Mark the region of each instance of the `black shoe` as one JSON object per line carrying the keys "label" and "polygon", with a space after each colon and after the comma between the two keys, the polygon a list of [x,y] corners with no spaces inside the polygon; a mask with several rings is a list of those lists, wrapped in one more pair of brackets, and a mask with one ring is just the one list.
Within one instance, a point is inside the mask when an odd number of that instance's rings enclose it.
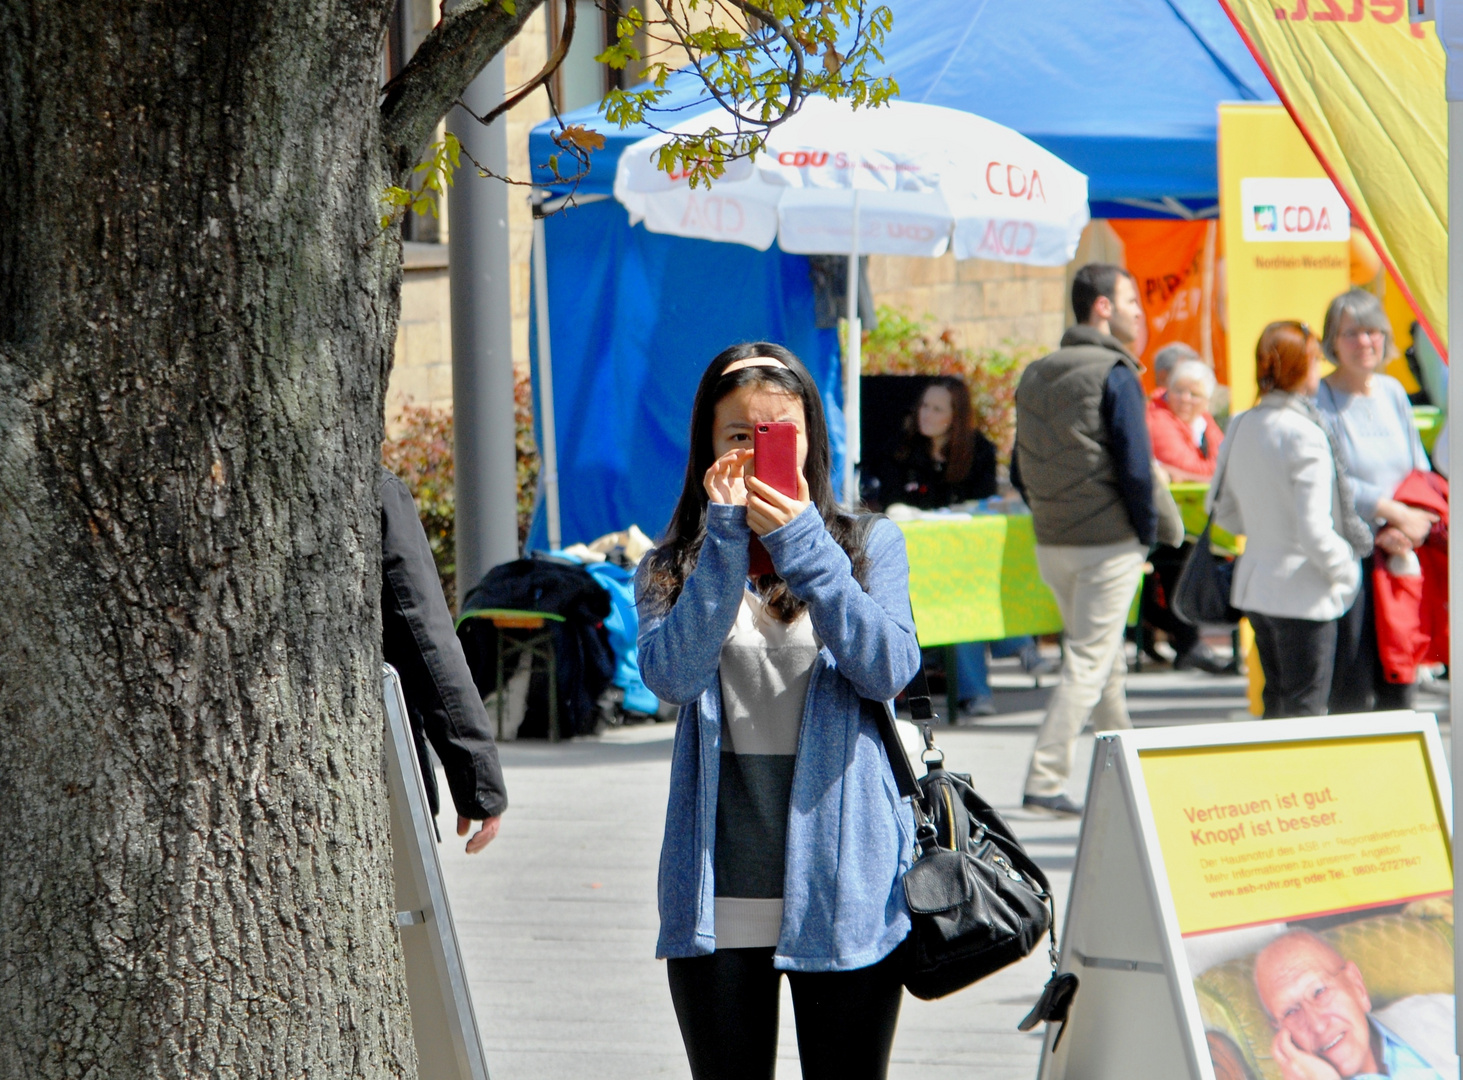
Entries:
{"label": "black shoe", "polygon": [[1226,674],[1229,670],[1228,665],[1217,657],[1207,645],[1200,642],[1176,657],[1173,663],[1173,670],[1178,671],[1187,670],[1196,668],[1211,674]]}
{"label": "black shoe", "polygon": [[957,714],[958,719],[993,716],[997,713],[992,697],[988,696],[966,699],[959,702]]}
{"label": "black shoe", "polygon": [[1035,676],[1040,676],[1054,673],[1060,669],[1060,659],[1043,657],[1039,648],[1034,642],[1021,649],[1019,657],[1023,670],[1028,674]]}
{"label": "black shoe", "polygon": [[1025,795],[1022,802],[1023,809],[1051,814],[1055,816],[1063,816],[1080,817],[1083,812],[1082,806],[1073,802],[1064,792],[1053,796]]}
{"label": "black shoe", "polygon": [[1162,654],[1158,649],[1157,644],[1150,635],[1145,635],[1144,642],[1142,648],[1142,653],[1155,663],[1162,664],[1166,664],[1170,663],[1170,658]]}

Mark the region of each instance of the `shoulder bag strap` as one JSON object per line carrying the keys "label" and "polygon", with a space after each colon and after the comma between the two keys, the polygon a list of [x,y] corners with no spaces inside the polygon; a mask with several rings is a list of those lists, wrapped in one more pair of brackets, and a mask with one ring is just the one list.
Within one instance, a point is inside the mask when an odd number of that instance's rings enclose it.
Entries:
{"label": "shoulder bag strap", "polygon": [[[896,729],[893,710],[890,702],[872,702],[882,742],[900,795],[913,799],[918,807],[923,795]],[[923,694],[925,719],[932,719],[924,670],[922,663],[909,690],[912,715],[919,694]]]}
{"label": "shoulder bag strap", "polygon": [[[1229,463],[1227,455],[1224,460],[1224,470],[1217,471],[1212,489],[1212,497],[1211,508],[1207,516],[1205,526],[1195,546],[1202,546],[1206,551],[1212,529],[1214,514],[1220,498],[1224,476],[1227,471]],[[1231,437],[1237,435],[1242,420],[1238,417],[1234,417],[1231,423],[1232,431],[1226,433],[1224,443],[1229,445]]]}
{"label": "shoulder bag strap", "polygon": [[[913,799],[917,817],[923,817],[922,793],[895,727],[893,710],[890,703],[865,699],[871,707],[900,796]],[[934,718],[921,652],[919,668],[906,690],[912,718],[918,721],[928,721]],[[867,513],[856,516],[856,535],[860,547],[865,546],[873,527],[884,515],[876,513]]]}

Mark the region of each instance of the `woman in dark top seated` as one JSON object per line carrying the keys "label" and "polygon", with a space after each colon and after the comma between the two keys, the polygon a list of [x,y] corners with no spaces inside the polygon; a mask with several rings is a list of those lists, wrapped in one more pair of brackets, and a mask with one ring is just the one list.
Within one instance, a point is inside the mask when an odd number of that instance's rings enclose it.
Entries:
{"label": "woman in dark top seated", "polygon": [[969,391],[961,378],[941,375],[928,384],[917,407],[905,421],[905,434],[879,484],[879,501],[886,506],[901,503],[921,509],[935,509],[984,498],[996,495],[996,451],[994,445],[974,428]]}
{"label": "woman in dark top seated", "polygon": [[[996,495],[996,446],[974,427],[969,391],[962,378],[939,375],[928,384],[916,408],[905,421],[903,438],[880,480],[878,499],[885,507],[900,503],[929,511]],[[955,645],[961,717],[993,715],[995,711],[987,676],[987,642],[974,642]],[[1026,671],[1037,675],[1055,670],[1055,663],[1044,659],[1032,637],[1017,637],[989,643],[992,656],[1001,657],[1019,656]]]}

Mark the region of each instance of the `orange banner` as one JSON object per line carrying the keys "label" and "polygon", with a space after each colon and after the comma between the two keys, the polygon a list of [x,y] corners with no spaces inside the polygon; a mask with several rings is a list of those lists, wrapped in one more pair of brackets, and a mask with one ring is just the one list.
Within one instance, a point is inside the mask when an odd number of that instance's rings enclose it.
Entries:
{"label": "orange banner", "polygon": [[1218,229],[1215,221],[1132,220],[1109,220],[1110,226],[1123,242],[1125,267],[1135,276],[1147,319],[1147,339],[1140,358],[1145,366],[1144,380],[1150,392],[1153,388],[1152,358],[1158,350],[1172,343],[1184,343],[1195,349],[1214,370],[1219,383],[1228,384],[1227,360],[1218,283]]}

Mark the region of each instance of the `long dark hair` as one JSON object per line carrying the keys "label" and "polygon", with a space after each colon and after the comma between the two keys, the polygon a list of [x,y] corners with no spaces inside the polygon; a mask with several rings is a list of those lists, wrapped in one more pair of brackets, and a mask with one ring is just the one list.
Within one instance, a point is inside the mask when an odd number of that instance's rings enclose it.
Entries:
{"label": "long dark hair", "polygon": [[[659,609],[668,610],[675,602],[698,557],[704,539],[706,510],[709,500],[702,481],[715,460],[713,448],[714,415],[717,403],[741,387],[757,386],[800,399],[804,411],[807,454],[803,469],[812,503],[817,507],[831,535],[849,555],[856,580],[862,581],[866,562],[853,517],[838,510],[831,481],[831,457],[823,408],[815,381],[797,357],[785,347],[765,341],[735,345],[720,352],[704,371],[694,399],[690,430],[690,450],[682,491],[672,518],[658,546],[645,557],[650,562],[644,597]],[[758,591],[773,614],[785,623],[794,620],[806,607],[776,574],[768,574],[757,580]],[[786,367],[749,366],[724,374],[725,369],[737,361],[764,357],[777,360]]]}
{"label": "long dark hair", "polygon": [[902,464],[909,461],[918,448],[933,460],[933,440],[921,434],[918,425],[918,415],[926,394],[931,388],[940,387],[948,390],[952,403],[952,419],[945,451],[945,479],[951,484],[957,484],[966,479],[973,465],[975,442],[972,405],[969,390],[964,380],[956,376],[943,375],[932,378],[921,393],[918,401],[904,422],[904,437],[894,456],[896,461]]}

